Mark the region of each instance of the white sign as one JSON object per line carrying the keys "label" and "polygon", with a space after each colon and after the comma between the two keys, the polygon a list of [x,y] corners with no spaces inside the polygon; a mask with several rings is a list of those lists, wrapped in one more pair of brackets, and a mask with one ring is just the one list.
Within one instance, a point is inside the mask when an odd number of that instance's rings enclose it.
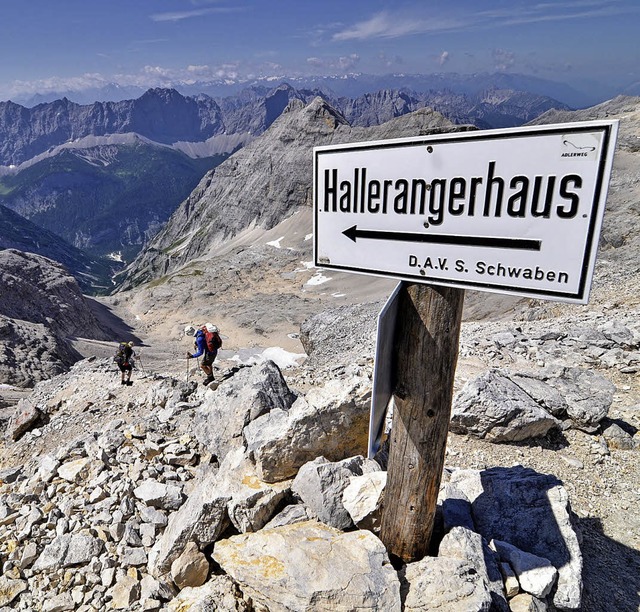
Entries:
{"label": "white sign", "polygon": [[320,267],[444,285],[580,303],[588,301],[617,135],[618,121],[595,121],[509,129],[467,132],[314,148],[314,264]]}

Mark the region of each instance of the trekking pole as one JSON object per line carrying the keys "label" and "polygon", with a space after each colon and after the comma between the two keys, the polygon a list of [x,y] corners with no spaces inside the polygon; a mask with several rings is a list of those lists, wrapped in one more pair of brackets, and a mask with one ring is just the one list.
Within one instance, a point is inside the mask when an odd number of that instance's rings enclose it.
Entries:
{"label": "trekking pole", "polygon": [[186,360],[186,364],[187,368],[186,373],[186,381],[188,384],[189,376],[189,357],[187,357]]}

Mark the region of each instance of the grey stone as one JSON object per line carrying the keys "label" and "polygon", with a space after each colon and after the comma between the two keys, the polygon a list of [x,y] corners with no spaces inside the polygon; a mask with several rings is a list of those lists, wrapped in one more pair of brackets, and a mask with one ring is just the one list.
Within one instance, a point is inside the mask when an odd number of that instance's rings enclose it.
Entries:
{"label": "grey stone", "polygon": [[338,529],[346,529],[353,526],[353,522],[349,513],[343,505],[342,496],[344,490],[348,485],[351,477],[362,475],[363,473],[380,470],[379,465],[373,461],[357,456],[337,462],[329,462],[323,457],[319,457],[301,467],[291,486],[293,492],[300,497],[305,504],[321,521]]}
{"label": "grey stone", "polygon": [[321,523],[307,522],[235,536],[216,542],[212,556],[227,575],[231,576],[240,586],[241,590],[258,604],[273,612],[284,612],[290,610],[400,610],[400,587],[397,575],[390,563],[384,546],[371,532],[363,531],[344,533]]}
{"label": "grey stone", "polygon": [[549,560],[523,551],[508,543],[497,540],[492,540],[491,544],[500,556],[501,560],[508,561],[515,573],[522,589],[541,599],[545,598],[551,591],[559,573]]}
{"label": "grey stone", "polygon": [[332,461],[355,455],[367,447],[367,436],[370,404],[371,384],[368,379],[353,377],[346,379],[329,381],[321,388],[314,388],[303,398],[298,398],[288,411],[275,409],[251,422],[244,431],[247,449],[255,459],[258,476],[266,482],[278,482],[295,476],[301,466],[321,455]]}
{"label": "grey stone", "polygon": [[38,407],[33,405],[28,399],[21,399],[18,403],[10,420],[7,426],[7,437],[11,440],[17,440],[35,424],[41,419],[42,414]]}
{"label": "grey stone", "polygon": [[145,565],[148,560],[146,550],[142,547],[131,547],[127,546],[122,549],[120,553],[120,563],[123,567],[140,566]]}
{"label": "grey stone", "polygon": [[567,492],[560,481],[553,476],[540,474],[531,469],[519,466],[508,468],[494,468],[482,471],[462,470],[452,472],[450,481],[462,490],[471,502],[475,528],[488,542],[495,539],[507,542],[521,550],[549,560],[558,571],[557,587],[553,595],[555,607],[571,610],[580,609],[582,598],[582,555],[577,535],[572,523],[571,512]]}
{"label": "grey stone", "polygon": [[407,564],[402,581],[402,594],[404,605],[403,612],[422,612],[428,610],[436,610],[443,612],[489,612],[492,604],[491,595],[487,584],[474,567],[464,560],[444,557],[426,557],[419,561]]}
{"label": "grey stone", "polygon": [[564,396],[567,402],[567,414],[574,421],[580,425],[591,426],[596,425],[607,415],[613,400],[613,396],[616,389],[615,385],[599,373],[578,368],[567,368],[561,377],[557,378],[553,383]]}
{"label": "grey stone", "polygon": [[166,528],[161,537],[157,539],[149,554],[148,571],[154,576],[158,577],[168,572],[172,563],[182,552],[190,541],[205,546],[215,541],[222,532],[230,523],[227,511],[227,504],[231,498],[231,493],[218,491],[218,473],[207,473],[178,511],[171,514]]}
{"label": "grey stone", "polygon": [[180,486],[161,483],[155,480],[149,479],[134,489],[133,494],[139,499],[149,506],[164,510],[177,510],[183,503],[183,499],[182,489]]}
{"label": "grey stone", "polygon": [[387,471],[375,471],[358,476],[351,477],[347,486],[344,490],[342,496],[343,505],[349,514],[354,524],[361,529],[367,529],[376,533],[380,530],[381,510],[387,478]]}
{"label": "grey stone", "polygon": [[492,609],[496,611],[509,612],[509,607],[505,597],[505,592],[497,555],[490,549],[488,544],[481,535],[464,527],[453,527],[442,540],[438,552],[438,556],[461,559],[468,562],[486,582],[490,591],[492,603]]}
{"label": "grey stone", "polygon": [[82,565],[88,563],[92,557],[99,555],[102,549],[103,545],[102,541],[88,534],[80,533],[74,534],[64,534],[57,537],[49,544],[45,547],[33,566],[34,571],[39,571],[48,570],[60,567],[68,567],[76,565]]}
{"label": "grey stone", "polygon": [[610,423],[604,430],[602,434],[610,449],[611,448],[623,450],[630,450],[635,449],[636,445],[632,436],[616,423]]}
{"label": "grey stone", "polygon": [[173,599],[167,603],[167,611],[172,612],[182,612],[186,610],[190,612],[250,612],[255,609],[249,602],[245,601],[236,583],[229,577],[225,575],[217,575],[211,577],[205,584],[199,587],[186,587]]}
{"label": "grey stone", "polygon": [[466,384],[454,398],[450,429],[453,433],[468,434],[493,442],[514,442],[545,435],[552,429],[559,427],[559,421],[535,402],[529,395],[502,373],[496,370],[491,370],[472,381]]}
{"label": "grey stone", "polygon": [[77,608],[70,592],[64,592],[49,598],[45,601],[42,607],[42,612],[65,612],[73,610]]}

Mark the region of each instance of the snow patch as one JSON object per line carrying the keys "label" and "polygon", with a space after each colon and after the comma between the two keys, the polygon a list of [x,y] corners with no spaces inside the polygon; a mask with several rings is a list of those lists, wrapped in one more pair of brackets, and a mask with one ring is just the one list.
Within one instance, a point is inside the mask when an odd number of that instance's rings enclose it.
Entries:
{"label": "snow patch", "polygon": [[307,234],[304,239],[306,241],[310,240],[311,238],[312,240],[313,234]]}
{"label": "snow patch", "polygon": [[280,347],[269,347],[259,352],[253,352],[249,355],[243,357],[239,354],[234,355],[230,360],[244,365],[254,365],[262,363],[268,360],[273,361],[280,369],[284,369],[300,365],[303,359],[306,358],[306,354],[298,354],[289,352]]}
{"label": "snow patch", "polygon": [[271,241],[266,243],[267,245],[274,246],[274,247],[279,249],[282,248],[280,243],[284,238],[284,236],[283,236],[278,239],[273,241]]}
{"label": "snow patch", "polygon": [[320,285],[332,280],[332,278],[325,276],[321,273],[318,272],[307,281],[306,286],[313,286]]}

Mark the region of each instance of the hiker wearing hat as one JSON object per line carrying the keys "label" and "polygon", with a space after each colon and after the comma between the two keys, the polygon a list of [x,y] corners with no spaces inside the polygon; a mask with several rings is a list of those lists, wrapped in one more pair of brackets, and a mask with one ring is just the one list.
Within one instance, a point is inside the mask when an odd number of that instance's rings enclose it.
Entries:
{"label": "hiker wearing hat", "polygon": [[135,355],[133,348],[133,342],[121,342],[118,347],[116,354],[114,357],[114,361],[118,366],[121,372],[121,385],[132,385],[131,376],[133,365],[133,358]]}
{"label": "hiker wearing hat", "polygon": [[185,328],[185,334],[191,336],[195,336],[194,349],[194,353],[187,352],[187,359],[196,358],[204,355],[200,366],[207,376],[203,382],[204,386],[214,381],[213,370],[213,363],[217,355],[217,351],[222,345],[222,341],[219,335],[217,326],[208,323],[196,331],[192,325]]}

